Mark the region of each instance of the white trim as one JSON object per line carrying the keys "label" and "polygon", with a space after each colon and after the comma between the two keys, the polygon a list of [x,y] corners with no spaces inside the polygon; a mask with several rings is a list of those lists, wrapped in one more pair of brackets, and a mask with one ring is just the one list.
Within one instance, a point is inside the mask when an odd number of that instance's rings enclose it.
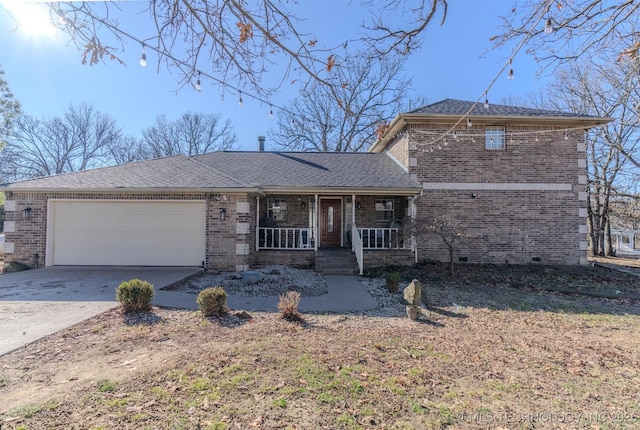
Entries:
{"label": "white trim", "polygon": [[6,200],[4,206],[5,213],[6,212],[14,212],[16,209],[16,201],[14,200]]}
{"label": "white trim", "polygon": [[388,151],[386,151],[385,154],[400,166],[404,171],[408,173],[408,167],[406,166],[399,160]]}
{"label": "white trim", "polygon": [[423,189],[428,190],[471,190],[494,191],[572,191],[572,184],[552,183],[423,183]]}
{"label": "white trim", "polygon": [[11,233],[15,232],[15,221],[4,221],[4,225],[3,229],[5,233]]}

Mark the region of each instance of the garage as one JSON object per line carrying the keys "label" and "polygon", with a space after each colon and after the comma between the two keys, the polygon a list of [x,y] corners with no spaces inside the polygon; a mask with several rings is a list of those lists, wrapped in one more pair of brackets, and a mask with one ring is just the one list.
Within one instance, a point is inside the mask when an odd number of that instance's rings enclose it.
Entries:
{"label": "garage", "polygon": [[206,219],[206,205],[204,201],[125,201],[103,200],[49,200],[47,222],[47,265],[107,265],[130,266],[201,266],[205,259]]}

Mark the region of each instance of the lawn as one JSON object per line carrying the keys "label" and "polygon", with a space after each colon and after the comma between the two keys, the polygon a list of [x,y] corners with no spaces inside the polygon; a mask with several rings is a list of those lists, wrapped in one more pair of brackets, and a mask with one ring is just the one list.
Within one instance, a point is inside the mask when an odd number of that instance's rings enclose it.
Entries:
{"label": "lawn", "polygon": [[387,293],[380,278],[364,279],[375,297],[387,305],[368,314],[304,315],[305,323],[284,322],[277,313],[253,313],[250,321],[231,315],[221,319],[203,319],[195,312],[161,309],[128,318],[113,310],[0,358],[0,421],[2,429],[78,428],[87,429],[252,429],[427,429],[638,428],[640,424],[640,307],[636,300],[560,293],[553,289],[571,289],[630,297],[638,293],[639,277],[599,268],[582,268],[575,272],[556,267],[461,267],[453,279],[439,265],[427,265],[403,272],[404,279],[417,278],[423,280],[429,319],[413,323],[402,315],[401,296]]}

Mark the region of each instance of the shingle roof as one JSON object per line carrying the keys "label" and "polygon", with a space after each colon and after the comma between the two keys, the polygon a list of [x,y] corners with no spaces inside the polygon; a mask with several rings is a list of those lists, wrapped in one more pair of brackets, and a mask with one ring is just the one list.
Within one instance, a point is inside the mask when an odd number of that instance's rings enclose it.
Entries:
{"label": "shingle roof", "polygon": [[107,167],[43,177],[18,182],[8,185],[13,189],[67,189],[74,190],[137,189],[155,188],[170,189],[215,188],[243,188],[249,185],[188,157],[181,155],[177,156],[148,160]]}
{"label": "shingle roof", "polygon": [[386,154],[317,152],[213,152],[193,157],[205,164],[233,176],[242,181],[252,184],[259,184],[264,187],[291,187],[320,188],[329,187],[352,188],[420,188],[420,184]]}
{"label": "shingle roof", "polygon": [[385,189],[420,190],[420,184],[386,154],[356,153],[299,153],[277,152],[213,152],[206,154],[188,157],[183,155],[143,161],[108,167],[31,179],[2,186],[2,188],[14,190],[70,190],[95,191],[133,189],[139,190],[156,189],[170,190],[253,189],[259,188],[276,189],[316,188],[320,189],[335,188],[374,190]]}
{"label": "shingle roof", "polygon": [[591,116],[587,115],[558,111],[555,111],[495,104],[490,103],[488,108],[485,108],[482,101],[474,106],[474,102],[451,99],[445,99],[438,102],[407,112],[410,114],[424,114],[441,115],[462,116],[468,113],[473,106],[470,115],[477,116],[507,116],[530,117],[539,117],[578,118],[596,118]]}

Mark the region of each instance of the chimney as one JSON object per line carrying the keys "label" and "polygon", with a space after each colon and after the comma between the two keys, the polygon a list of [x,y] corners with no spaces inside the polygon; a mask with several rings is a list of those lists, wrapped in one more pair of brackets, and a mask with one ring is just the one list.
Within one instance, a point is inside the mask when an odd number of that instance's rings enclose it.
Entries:
{"label": "chimney", "polygon": [[266,149],[264,149],[265,143],[265,136],[258,136],[259,150],[261,152],[262,152]]}

